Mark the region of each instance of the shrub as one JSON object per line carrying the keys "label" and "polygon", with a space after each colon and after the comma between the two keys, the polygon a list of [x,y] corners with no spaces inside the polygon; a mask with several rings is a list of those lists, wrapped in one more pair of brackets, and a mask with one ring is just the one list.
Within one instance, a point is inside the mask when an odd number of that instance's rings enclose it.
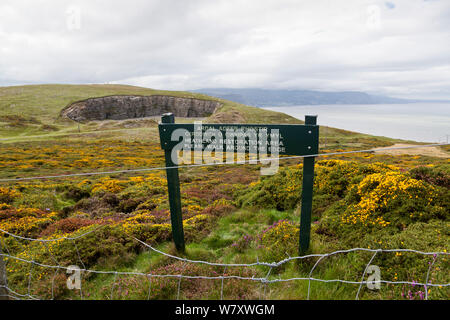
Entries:
{"label": "shrub", "polygon": [[[158,300],[175,299],[179,298],[184,299],[220,299],[221,295],[221,281],[214,281],[206,279],[180,279],[176,277],[152,277],[118,276],[116,282],[113,299],[151,299]],[[224,274],[223,268],[206,266],[197,264],[186,264],[182,262],[176,262],[174,263],[161,266],[152,272],[159,275],[176,275],[181,274],[187,276],[196,276],[200,274],[209,277],[217,277],[221,275],[228,276],[232,275],[244,277],[250,277],[255,276],[251,269],[226,271]],[[252,281],[246,281],[231,278],[224,280],[223,293],[223,297],[227,299],[254,299],[258,298],[258,290],[259,286]],[[103,299],[111,299],[111,287],[106,287],[101,291]]]}
{"label": "shrub", "polygon": [[262,250],[263,258],[267,261],[277,262],[287,258],[287,255],[295,256],[298,254],[299,234],[299,227],[295,225],[291,222],[286,220],[281,220],[274,223],[263,231],[259,236],[259,246]]}
{"label": "shrub", "polygon": [[81,228],[89,226],[98,222],[96,220],[86,219],[74,217],[69,217],[71,218],[67,218],[57,221],[50,225],[44,230],[41,232],[40,237],[44,237],[49,236],[57,232],[65,234],[69,234],[74,232]]}
{"label": "shrub", "polygon": [[137,199],[124,199],[120,200],[120,201],[117,208],[120,212],[126,213],[130,213],[134,211],[141,203],[145,201],[145,198],[141,198]]}
{"label": "shrub", "polygon": [[84,198],[89,198],[90,196],[90,192],[84,188],[82,188],[75,186],[69,185],[71,186],[68,186],[66,192],[65,190],[64,195],[67,199],[71,199],[77,201],[78,201]]}
{"label": "shrub", "polygon": [[113,179],[106,177],[108,178],[104,178],[100,179],[97,183],[93,185],[92,189],[92,193],[95,194],[101,192],[117,193],[121,191],[124,187],[124,182],[119,180]]}
{"label": "shrub", "polygon": [[446,188],[450,188],[450,175],[443,171],[435,168],[423,166],[418,167],[414,168],[409,171],[410,175],[415,179],[422,180],[434,185],[441,186]]}
{"label": "shrub", "polygon": [[205,208],[202,212],[204,214],[213,216],[217,217],[221,217],[231,212],[236,209],[236,208],[232,202],[228,200],[224,199],[220,199],[213,202],[213,204]]}
{"label": "shrub", "polygon": [[362,227],[374,226],[383,228],[390,225],[399,229],[403,228],[409,224],[416,221],[427,221],[434,218],[443,218],[445,215],[445,209],[436,205],[434,200],[437,196],[435,188],[431,185],[425,182],[411,178],[407,175],[396,171],[387,171],[389,172],[375,173],[367,176],[352,190],[356,193],[347,197],[348,208],[341,215],[341,223],[348,224],[358,225]]}
{"label": "shrub", "polygon": [[45,211],[33,208],[21,208],[19,209],[9,208],[4,210],[0,210],[0,228],[11,233],[22,236],[31,237],[37,236],[45,227],[54,222],[57,217],[57,212]]}
{"label": "shrub", "polygon": [[140,240],[149,244],[154,244],[168,240],[171,238],[171,224],[159,224],[139,223],[135,223],[125,222],[123,225],[117,226],[120,229],[124,230],[127,235],[133,236]]}
{"label": "shrub", "polygon": [[77,211],[81,211],[89,213],[94,217],[96,216],[100,216],[114,209],[119,204],[119,200],[115,194],[111,193],[100,193],[89,198],[85,198],[80,200],[73,206],[72,210]]}
{"label": "shrub", "polygon": [[242,252],[249,248],[253,240],[254,240],[252,236],[248,235],[246,235],[234,242],[232,242],[234,243],[230,246],[238,252]]}
{"label": "shrub", "polygon": [[[363,238],[360,244],[372,248],[395,249],[411,249],[426,252],[446,252],[450,245],[449,241],[450,231],[448,222],[443,222],[440,220],[433,220],[426,222],[418,222],[411,224],[402,231],[392,234],[385,232],[370,234]],[[430,272],[430,282],[449,283],[449,274],[444,270],[448,270],[450,259],[446,256],[421,255],[416,253],[399,252],[395,253],[383,253],[376,257],[374,264],[379,265],[383,271],[383,278],[389,280],[425,282],[427,273]],[[396,294],[400,297],[400,293]]]}
{"label": "shrub", "polygon": [[262,177],[259,183],[251,184],[249,188],[244,188],[236,190],[235,194],[238,206],[247,207],[252,206],[256,206],[268,208],[274,208],[280,211],[291,209],[293,209],[299,201],[301,193],[302,171],[298,168],[281,168],[279,172],[275,175],[270,177]]}
{"label": "shrub", "polygon": [[0,203],[10,204],[11,203],[18,197],[20,196],[20,194],[17,190],[8,188],[0,187]]}
{"label": "shrub", "polygon": [[[250,187],[243,187],[236,190],[235,194],[238,206],[257,206],[265,208],[273,208],[280,211],[294,209],[300,201],[302,189],[302,165],[298,165],[293,168],[280,168],[279,172],[273,176],[267,177],[262,177],[258,182],[250,184]],[[368,164],[361,164],[354,161],[332,160],[322,160],[317,162],[315,169],[315,173],[314,192],[315,196],[325,195],[329,199],[333,200],[345,197],[352,185],[359,183],[363,178],[369,174],[391,170],[396,170],[395,167],[380,163]]]}

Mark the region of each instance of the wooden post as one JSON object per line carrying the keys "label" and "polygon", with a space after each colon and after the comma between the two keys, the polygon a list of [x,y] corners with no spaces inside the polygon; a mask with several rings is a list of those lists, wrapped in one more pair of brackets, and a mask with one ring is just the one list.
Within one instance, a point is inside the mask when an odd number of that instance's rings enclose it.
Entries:
{"label": "wooden post", "polygon": [[[309,248],[310,240],[311,219],[312,205],[312,201],[314,178],[314,167],[315,157],[305,157],[303,160],[303,178],[302,187],[301,210],[300,224],[299,247],[299,251],[300,255],[306,254]],[[305,116],[305,125],[317,125],[317,116]]]}
{"label": "wooden post", "polygon": [[2,250],[2,244],[0,239],[0,301],[1,300],[9,300],[8,296],[9,294],[8,290],[6,289],[7,287],[7,279],[6,268],[3,256],[1,254],[3,253]]}
{"label": "wooden post", "polygon": [[[172,235],[177,251],[181,252],[185,252],[185,244],[183,226],[181,204],[181,198],[179,177],[178,168],[173,168],[169,169],[166,169],[168,188],[169,201],[171,217],[172,231]],[[171,167],[178,166],[172,160],[171,155],[172,149],[165,149],[165,161],[166,167]],[[175,123],[175,116],[171,113],[167,113],[162,115],[161,121],[164,125],[164,123]]]}

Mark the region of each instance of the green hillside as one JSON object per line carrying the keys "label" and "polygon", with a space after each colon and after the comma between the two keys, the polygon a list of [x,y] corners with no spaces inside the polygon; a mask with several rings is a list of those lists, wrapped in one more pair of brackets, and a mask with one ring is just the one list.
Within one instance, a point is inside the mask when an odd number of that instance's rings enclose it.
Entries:
{"label": "green hillside", "polygon": [[[125,85],[48,85],[17,86],[13,87],[0,87],[0,137],[7,137],[22,136],[69,132],[78,130],[78,126],[74,127],[75,123],[58,118],[61,110],[71,103],[89,98],[113,95],[167,95],[186,98],[192,98],[221,101],[224,107],[216,113],[215,118],[227,120],[241,119],[245,122],[258,122],[265,121],[274,122],[281,121],[285,123],[296,123],[300,122],[289,116],[275,112],[261,110],[228,101],[193,93],[176,91],[165,91]],[[226,116],[229,114],[235,117]]]}

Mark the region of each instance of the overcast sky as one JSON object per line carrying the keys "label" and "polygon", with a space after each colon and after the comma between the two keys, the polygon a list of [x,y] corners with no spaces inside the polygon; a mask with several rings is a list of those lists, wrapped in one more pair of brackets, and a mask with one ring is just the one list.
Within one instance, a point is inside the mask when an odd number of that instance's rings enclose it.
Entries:
{"label": "overcast sky", "polygon": [[439,98],[450,99],[450,0],[393,0],[389,1],[341,0],[136,0],[119,1],[103,0],[70,1],[57,0],[0,0],[0,85],[47,83],[122,83],[169,90],[183,90],[212,87],[251,87],[322,90],[332,91],[353,90],[410,98]]}

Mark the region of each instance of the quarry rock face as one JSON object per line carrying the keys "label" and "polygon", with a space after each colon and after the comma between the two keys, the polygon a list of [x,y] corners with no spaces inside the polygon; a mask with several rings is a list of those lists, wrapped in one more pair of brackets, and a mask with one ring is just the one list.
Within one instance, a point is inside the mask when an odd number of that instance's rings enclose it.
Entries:
{"label": "quarry rock face", "polygon": [[80,122],[92,120],[119,120],[157,116],[169,112],[173,113],[176,117],[204,117],[209,116],[215,112],[222,104],[216,101],[160,95],[153,95],[151,96],[112,96],[93,98],[73,103],[61,111],[61,116]]}

